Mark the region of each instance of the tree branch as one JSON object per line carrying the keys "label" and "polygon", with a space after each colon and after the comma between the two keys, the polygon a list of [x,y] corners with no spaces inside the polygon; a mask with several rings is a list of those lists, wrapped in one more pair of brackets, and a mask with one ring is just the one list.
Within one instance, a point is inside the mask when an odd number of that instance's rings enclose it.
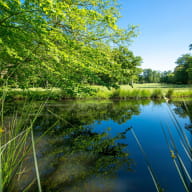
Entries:
{"label": "tree branch", "polygon": [[28,10],[26,11],[18,12],[14,13],[11,15],[1,20],[0,21],[0,25],[1,25],[7,20],[14,16],[15,16],[29,12],[33,12],[38,11],[40,10]]}

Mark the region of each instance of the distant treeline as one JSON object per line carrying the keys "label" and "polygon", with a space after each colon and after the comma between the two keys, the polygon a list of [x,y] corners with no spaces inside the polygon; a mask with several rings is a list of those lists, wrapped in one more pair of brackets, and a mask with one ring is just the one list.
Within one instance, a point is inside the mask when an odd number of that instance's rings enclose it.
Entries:
{"label": "distant treeline", "polygon": [[[183,84],[192,84],[192,55],[190,54],[185,54],[183,55],[177,59],[176,63],[177,65],[172,73],[172,71],[166,71],[162,72],[150,69],[144,69],[142,73],[139,76],[138,82],[141,83],[164,83]],[[190,51],[192,48],[192,43],[190,46]]]}

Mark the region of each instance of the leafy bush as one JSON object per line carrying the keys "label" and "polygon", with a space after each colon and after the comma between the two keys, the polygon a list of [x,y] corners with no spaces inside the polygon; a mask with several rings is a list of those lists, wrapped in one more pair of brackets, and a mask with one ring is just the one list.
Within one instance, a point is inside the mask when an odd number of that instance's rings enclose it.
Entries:
{"label": "leafy bush", "polygon": [[151,98],[158,99],[164,98],[164,95],[162,90],[160,89],[155,89],[152,93]]}
{"label": "leafy bush", "polygon": [[174,91],[173,89],[169,89],[166,94],[166,97],[171,98],[172,98]]}

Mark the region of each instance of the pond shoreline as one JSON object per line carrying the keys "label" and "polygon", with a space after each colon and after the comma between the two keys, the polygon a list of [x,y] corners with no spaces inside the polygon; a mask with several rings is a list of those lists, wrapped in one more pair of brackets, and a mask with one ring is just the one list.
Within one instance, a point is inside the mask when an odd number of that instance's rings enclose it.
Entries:
{"label": "pond shoreline", "polygon": [[123,100],[127,100],[154,99],[166,99],[164,98],[171,99],[192,98],[192,90],[190,89],[176,89],[172,88],[168,89],[159,88],[149,89],[136,88],[130,89],[115,89],[107,90],[109,89],[102,90],[100,89],[94,90],[88,94],[68,95],[62,91],[64,90],[53,88],[55,89],[43,89],[37,88],[35,89],[1,89],[0,92],[1,98],[6,98],[6,100],[35,100],[39,101],[48,100],[54,100],[58,101],[65,100],[72,100],[81,99],[79,100],[89,99],[104,100],[102,99]]}
{"label": "pond shoreline", "polygon": [[[39,169],[38,170],[41,179],[39,182],[44,191],[66,191],[70,188],[78,186],[80,190],[84,186],[88,187],[87,191],[94,188],[96,192],[98,184],[98,179],[103,182],[101,191],[109,185],[110,187],[109,191],[117,191],[122,184],[125,188],[119,191],[123,192],[132,191],[131,185],[127,185],[128,182],[134,182],[134,192],[141,192],[145,186],[146,191],[154,191],[154,183],[146,167],[150,167],[160,186],[168,191],[183,191],[183,186],[176,168],[173,161],[177,161],[176,153],[170,152],[168,143],[174,141],[177,148],[178,154],[180,154],[186,169],[190,170],[190,161],[182,155],[185,151],[180,142],[182,138],[178,132],[177,123],[178,122],[182,131],[190,140],[190,129],[186,129],[190,126],[191,118],[191,102],[185,104],[181,101],[177,102],[170,102],[169,106],[165,101],[159,99],[153,100],[101,100],[83,100],[49,101],[41,108],[42,102],[34,101],[30,102],[26,101],[5,102],[4,108],[2,136],[6,136],[6,143],[10,144],[3,153],[2,157],[6,165],[14,164],[16,171],[10,166],[3,166],[4,175],[9,178],[8,172],[17,175],[11,180],[13,185],[7,185],[18,191],[23,191],[28,185],[30,191],[37,191],[37,182],[32,183],[33,179],[36,180],[35,164],[32,156],[36,156]],[[18,147],[22,153],[35,140],[35,150],[32,154],[30,147],[22,156],[14,155],[18,153]],[[138,140],[147,155],[144,159],[143,153],[138,147]],[[24,134],[20,135],[24,130],[29,130]],[[189,111],[184,109],[187,104]],[[12,158],[17,159],[17,161],[12,161]],[[22,168],[20,164],[20,158],[22,162]],[[133,134],[136,134],[137,140]],[[15,142],[9,142],[14,139]]]}

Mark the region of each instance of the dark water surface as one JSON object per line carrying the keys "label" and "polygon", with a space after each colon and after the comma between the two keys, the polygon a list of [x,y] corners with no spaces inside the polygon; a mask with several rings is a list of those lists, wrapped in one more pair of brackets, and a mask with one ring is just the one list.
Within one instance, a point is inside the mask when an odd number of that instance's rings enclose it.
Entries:
{"label": "dark water surface", "polygon": [[[66,101],[64,102],[51,102],[46,104],[34,127],[37,143],[36,147],[43,191],[86,192],[95,192],[99,191],[108,192],[153,192],[157,191],[155,183],[161,192],[161,188],[166,192],[179,192],[192,191],[189,180],[186,174],[186,169],[192,178],[191,161],[191,154],[188,149],[191,142],[192,103],[188,102],[184,103],[179,101],[167,104],[168,103],[157,101],[85,101]],[[34,173],[33,165],[30,160],[26,164],[30,172],[23,175],[23,183],[17,188],[21,188],[33,179]],[[32,191],[37,191],[35,183]],[[183,183],[181,177],[184,179]]]}

